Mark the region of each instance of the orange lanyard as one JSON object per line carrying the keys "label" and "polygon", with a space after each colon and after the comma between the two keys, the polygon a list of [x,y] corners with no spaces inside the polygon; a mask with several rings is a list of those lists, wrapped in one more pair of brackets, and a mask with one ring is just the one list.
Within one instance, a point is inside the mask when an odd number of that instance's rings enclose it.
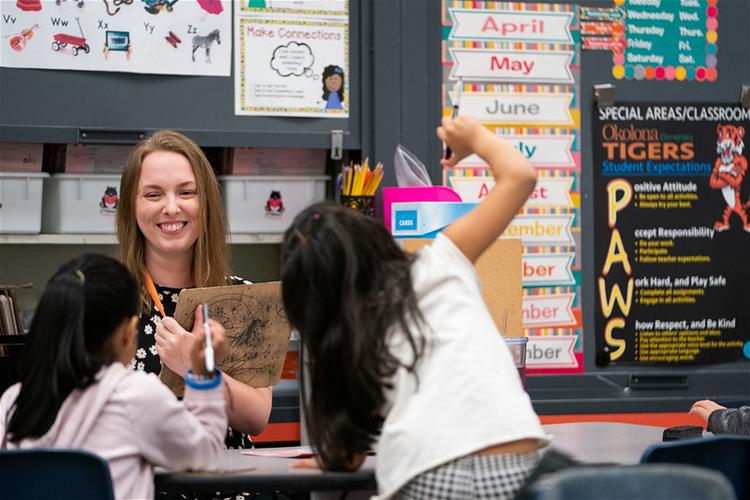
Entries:
{"label": "orange lanyard", "polygon": [[166,315],[163,306],[150,274],[146,271],[144,275],[145,283],[147,290],[153,301],[157,309],[160,313],[163,319]]}

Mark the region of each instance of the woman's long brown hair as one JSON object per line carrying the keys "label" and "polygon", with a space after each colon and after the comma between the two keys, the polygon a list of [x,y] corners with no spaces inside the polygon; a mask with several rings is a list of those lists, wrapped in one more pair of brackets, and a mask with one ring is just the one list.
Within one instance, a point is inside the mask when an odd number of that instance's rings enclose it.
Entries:
{"label": "woman's long brown hair", "polygon": [[121,178],[120,189],[120,199],[117,210],[116,227],[119,244],[119,259],[136,278],[140,286],[145,312],[151,308],[151,300],[144,287],[144,275],[146,270],[145,253],[146,240],[137,223],[135,210],[138,186],[143,160],[148,154],[158,151],[174,152],[183,155],[190,164],[196,179],[196,185],[200,207],[199,214],[199,235],[194,247],[192,267],[193,282],[196,287],[218,286],[226,284],[229,267],[229,249],[226,242],[227,224],[218,182],[211,166],[203,152],[193,141],[178,132],[162,130],[140,143],[131,151]]}

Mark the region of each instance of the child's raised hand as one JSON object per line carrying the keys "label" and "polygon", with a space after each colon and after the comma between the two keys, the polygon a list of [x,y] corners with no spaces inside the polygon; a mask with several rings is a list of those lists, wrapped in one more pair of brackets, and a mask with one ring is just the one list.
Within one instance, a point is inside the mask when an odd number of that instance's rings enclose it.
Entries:
{"label": "child's raised hand", "polygon": [[[191,366],[193,373],[200,375],[210,375],[206,369],[205,356],[205,333],[203,329],[203,324],[202,309],[200,305],[196,308],[195,315],[195,320],[192,331],[190,354]],[[209,327],[211,331],[212,343],[216,361],[220,360],[224,356],[226,349],[226,332],[223,326],[218,322],[212,319],[208,319]]]}
{"label": "child's raised hand", "polygon": [[471,118],[464,116],[458,116],[454,118],[446,117],[442,118],[442,126],[437,128],[437,135],[442,140],[451,148],[452,154],[450,157],[441,161],[442,165],[450,167],[455,166],[460,160],[477,151],[480,141],[486,141],[496,138],[486,128]]}

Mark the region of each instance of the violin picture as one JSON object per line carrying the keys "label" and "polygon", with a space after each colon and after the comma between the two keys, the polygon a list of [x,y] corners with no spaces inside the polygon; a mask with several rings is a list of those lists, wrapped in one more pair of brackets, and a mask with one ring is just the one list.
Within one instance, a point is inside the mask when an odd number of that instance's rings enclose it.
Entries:
{"label": "violin picture", "polygon": [[27,43],[33,36],[33,30],[38,28],[38,24],[36,24],[30,28],[22,30],[20,33],[15,35],[11,37],[9,42],[12,49],[16,51],[21,51],[25,48]]}

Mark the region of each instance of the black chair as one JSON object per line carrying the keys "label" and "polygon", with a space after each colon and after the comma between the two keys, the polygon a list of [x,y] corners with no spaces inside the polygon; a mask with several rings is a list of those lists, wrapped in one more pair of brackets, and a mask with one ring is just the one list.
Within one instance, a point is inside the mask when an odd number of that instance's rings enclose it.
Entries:
{"label": "black chair", "polygon": [[0,497],[9,499],[22,500],[114,500],[113,486],[108,465],[104,459],[92,453],[80,450],[56,449],[32,449],[28,450],[0,450]]}
{"label": "black chair", "polygon": [[733,485],[737,498],[744,499],[750,497],[750,441],[749,436],[721,435],[655,444],[646,449],[641,458],[641,463],[662,463],[685,464],[708,468],[721,473],[725,475]]}
{"label": "black chair", "polygon": [[722,474],[701,467],[664,464],[650,464],[646,465],[616,466],[590,466],[569,468],[545,477],[534,485],[532,492],[535,500],[669,500],[737,500],[731,485]]}

